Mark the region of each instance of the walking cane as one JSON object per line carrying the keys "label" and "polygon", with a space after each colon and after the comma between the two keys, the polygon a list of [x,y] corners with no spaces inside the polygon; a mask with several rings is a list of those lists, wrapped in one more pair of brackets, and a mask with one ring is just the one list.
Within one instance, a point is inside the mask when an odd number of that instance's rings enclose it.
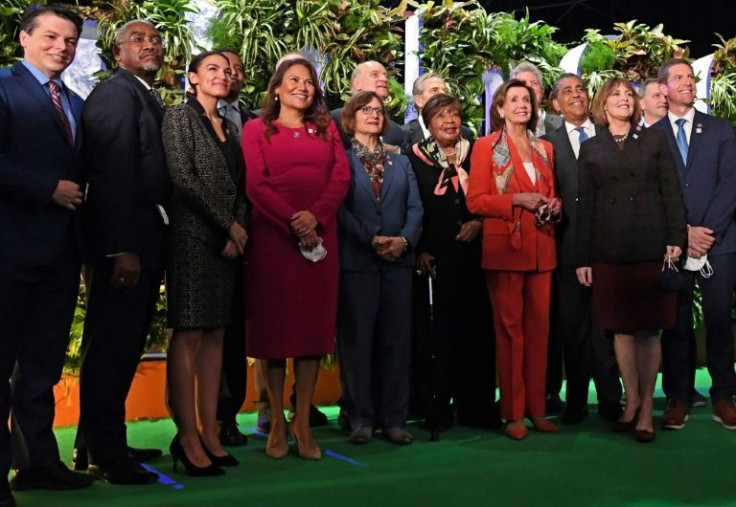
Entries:
{"label": "walking cane", "polygon": [[437,396],[437,368],[436,351],[437,347],[435,342],[433,306],[433,278],[431,272],[426,275],[428,279],[429,299],[429,333],[430,379],[430,390],[431,398],[429,414],[429,420],[427,425],[430,431],[430,442],[436,442],[440,440],[439,433],[439,410]]}

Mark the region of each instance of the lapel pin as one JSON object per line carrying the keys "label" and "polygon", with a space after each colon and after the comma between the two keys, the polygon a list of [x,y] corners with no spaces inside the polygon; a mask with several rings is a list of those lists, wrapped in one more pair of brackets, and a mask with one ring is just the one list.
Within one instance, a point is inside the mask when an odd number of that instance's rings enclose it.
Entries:
{"label": "lapel pin", "polygon": [[700,123],[699,122],[696,126],[696,134],[702,134],[702,124]]}

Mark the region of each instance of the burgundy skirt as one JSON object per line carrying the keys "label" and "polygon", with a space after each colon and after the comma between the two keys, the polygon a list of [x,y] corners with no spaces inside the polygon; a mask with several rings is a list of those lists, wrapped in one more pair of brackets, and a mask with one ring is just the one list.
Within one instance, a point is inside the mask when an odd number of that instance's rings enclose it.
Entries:
{"label": "burgundy skirt", "polygon": [[605,330],[629,333],[642,330],[672,329],[676,326],[677,291],[663,291],[659,286],[659,275],[662,268],[662,260],[629,264],[617,264],[593,263],[593,303],[599,326]]}

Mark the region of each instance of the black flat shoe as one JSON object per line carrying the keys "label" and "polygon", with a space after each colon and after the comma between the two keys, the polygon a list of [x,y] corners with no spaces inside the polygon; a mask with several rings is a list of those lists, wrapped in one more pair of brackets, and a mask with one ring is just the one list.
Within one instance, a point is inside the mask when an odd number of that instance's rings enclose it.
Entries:
{"label": "black flat shoe", "polygon": [[219,431],[218,436],[221,445],[229,447],[240,446],[244,446],[248,444],[248,437],[240,432],[235,422],[232,421],[227,423],[223,423]]}
{"label": "black flat shoe", "polygon": [[191,476],[217,476],[225,474],[225,471],[221,468],[213,463],[207,466],[199,467],[193,464],[190,460],[180,442],[178,436],[174,436],[169,448],[172,459],[172,467],[174,472],[176,472],[178,462],[181,461],[185,468],[187,474]]}
{"label": "black flat shoe", "polygon": [[366,444],[372,440],[373,434],[373,427],[369,426],[361,426],[352,431],[349,437],[348,442],[352,444],[358,445],[362,445]]}
{"label": "black flat shoe", "polygon": [[136,448],[128,446],[127,448],[128,452],[128,457],[137,462],[142,463],[150,461],[163,455],[163,451],[159,449],[153,448]]}
{"label": "black flat shoe", "polygon": [[158,476],[142,467],[138,462],[126,456],[114,461],[107,465],[103,465],[90,464],[87,471],[92,475],[111,484],[120,485],[145,485],[154,483],[158,480]]}
{"label": "black flat shoe", "polygon": [[387,439],[392,443],[399,445],[408,445],[413,443],[413,435],[409,432],[403,428],[399,427],[389,428],[383,431]]}
{"label": "black flat shoe", "polygon": [[223,456],[217,456],[210,452],[206,445],[205,445],[204,441],[200,440],[203,448],[208,458],[212,461],[214,465],[221,467],[233,467],[239,465],[239,461],[234,457],[231,454],[227,453]]}
{"label": "black flat shoe", "polygon": [[10,481],[9,485],[12,490],[21,491],[38,489],[55,490],[65,490],[80,489],[91,485],[95,479],[91,475],[74,472],[70,470],[61,462],[57,462],[50,465],[41,466],[18,470]]}

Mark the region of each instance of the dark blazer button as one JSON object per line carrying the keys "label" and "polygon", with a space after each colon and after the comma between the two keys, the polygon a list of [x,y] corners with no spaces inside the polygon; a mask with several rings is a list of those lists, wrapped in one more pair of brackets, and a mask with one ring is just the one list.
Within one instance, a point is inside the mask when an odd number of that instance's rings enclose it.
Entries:
{"label": "dark blazer button", "polygon": [[634,201],[634,197],[632,195],[629,199],[630,201]]}
{"label": "dark blazer button", "polygon": [[615,204],[616,200],[615,198],[611,198],[610,201],[612,204]]}
{"label": "dark blazer button", "polygon": [[460,200],[459,199],[455,199],[454,201],[454,205],[455,203],[456,205],[460,203]]}

